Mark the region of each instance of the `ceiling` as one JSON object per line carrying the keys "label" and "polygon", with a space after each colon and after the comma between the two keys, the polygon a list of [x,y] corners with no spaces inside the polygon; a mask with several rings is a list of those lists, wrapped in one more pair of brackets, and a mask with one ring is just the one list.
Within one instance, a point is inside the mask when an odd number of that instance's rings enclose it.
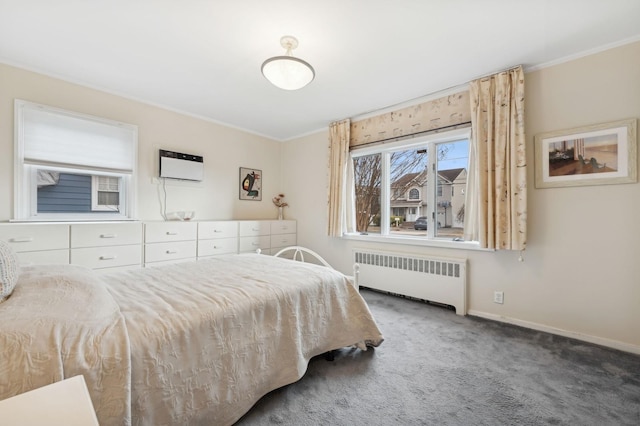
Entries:
{"label": "ceiling", "polygon": [[[521,64],[527,69],[571,58],[640,39],[640,0],[351,0],[235,0],[0,0],[0,62],[48,74],[59,78],[231,126],[277,140],[287,140],[326,128],[331,121],[361,115],[461,85],[475,78]],[[264,59],[285,53],[278,42],[284,34],[297,37],[300,45],[292,54],[311,63],[317,73],[313,83],[298,91],[283,91],[271,85],[259,72]]]}

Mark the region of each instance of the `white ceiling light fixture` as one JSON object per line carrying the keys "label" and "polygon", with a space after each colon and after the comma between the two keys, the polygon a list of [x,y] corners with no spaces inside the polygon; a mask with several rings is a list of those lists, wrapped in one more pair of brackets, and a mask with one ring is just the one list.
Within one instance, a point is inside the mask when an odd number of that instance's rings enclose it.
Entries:
{"label": "white ceiling light fixture", "polygon": [[266,79],[279,88],[286,90],[297,90],[303,88],[313,80],[315,76],[315,72],[312,66],[305,61],[292,56],[291,51],[298,47],[298,40],[292,36],[283,36],[280,40],[281,46],[287,50],[284,56],[277,56],[267,59],[262,65],[261,70]]}

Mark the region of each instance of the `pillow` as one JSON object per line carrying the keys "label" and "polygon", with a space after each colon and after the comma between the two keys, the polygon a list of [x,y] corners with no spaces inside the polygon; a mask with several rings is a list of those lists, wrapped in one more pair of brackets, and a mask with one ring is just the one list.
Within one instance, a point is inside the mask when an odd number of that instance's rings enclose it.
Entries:
{"label": "pillow", "polygon": [[0,240],[0,303],[7,299],[10,296],[14,289],[18,280],[19,272],[19,262],[16,254],[9,244],[4,241]]}

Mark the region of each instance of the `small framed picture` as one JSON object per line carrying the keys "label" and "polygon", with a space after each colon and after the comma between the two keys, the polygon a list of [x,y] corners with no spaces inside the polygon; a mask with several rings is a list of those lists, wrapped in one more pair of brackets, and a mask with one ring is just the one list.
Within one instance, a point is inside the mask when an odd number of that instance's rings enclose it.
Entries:
{"label": "small framed picture", "polygon": [[262,197],[262,174],[261,170],[249,168],[240,167],[239,176],[239,200],[248,200],[261,201]]}
{"label": "small framed picture", "polygon": [[625,183],[637,183],[637,119],[630,119],[583,127],[546,133],[535,136],[535,188],[545,188]]}

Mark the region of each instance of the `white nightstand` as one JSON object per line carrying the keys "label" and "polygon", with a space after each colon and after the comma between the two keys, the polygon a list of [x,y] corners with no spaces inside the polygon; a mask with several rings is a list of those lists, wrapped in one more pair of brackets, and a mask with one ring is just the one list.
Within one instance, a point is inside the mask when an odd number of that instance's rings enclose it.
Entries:
{"label": "white nightstand", "polygon": [[95,412],[83,376],[79,375],[0,401],[0,415],[1,423],[7,425],[34,426],[99,426]]}

